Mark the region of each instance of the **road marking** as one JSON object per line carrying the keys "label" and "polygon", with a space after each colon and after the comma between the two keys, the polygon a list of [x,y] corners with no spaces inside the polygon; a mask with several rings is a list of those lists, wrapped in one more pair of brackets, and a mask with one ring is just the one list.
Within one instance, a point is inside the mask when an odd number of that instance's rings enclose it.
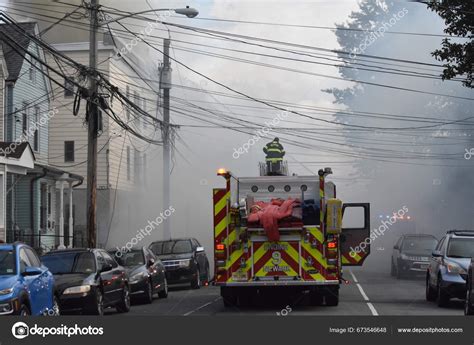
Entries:
{"label": "road marking", "polygon": [[188,316],[193,313],[202,309],[212,304],[220,299],[222,297],[219,297],[214,300],[203,305],[191,311],[184,314],[183,316]]}
{"label": "road marking", "polygon": [[373,315],[373,316],[377,316],[379,315],[372,303],[368,302],[367,304]]}
{"label": "road marking", "polygon": [[353,280],[356,284],[359,290],[359,291],[366,302],[367,305],[371,312],[373,316],[377,316],[379,315],[373,304],[371,303],[369,298],[363,289],[361,285],[354,274],[350,269],[349,272],[351,275]]}

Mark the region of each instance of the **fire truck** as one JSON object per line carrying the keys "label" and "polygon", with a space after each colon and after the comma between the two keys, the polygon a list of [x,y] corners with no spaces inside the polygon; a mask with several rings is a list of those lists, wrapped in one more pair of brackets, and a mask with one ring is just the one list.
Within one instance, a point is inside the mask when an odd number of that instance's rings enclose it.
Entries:
{"label": "fire truck", "polygon": [[[344,281],[342,266],[361,266],[370,253],[370,214],[370,205],[366,203],[344,203],[336,197],[336,185],[327,179],[332,172],[331,168],[320,169],[314,176],[288,176],[286,162],[282,162],[282,170],[274,175],[264,163],[260,163],[260,177],[238,177],[224,169],[219,169],[217,174],[225,179],[225,188],[213,188],[214,224],[214,284],[219,286],[225,307],[254,304],[255,298],[269,290],[278,290],[278,294],[302,294],[309,305],[319,305],[336,306],[339,302],[339,286]],[[296,200],[290,217],[277,220],[278,239],[270,240],[267,229],[258,223],[248,222],[253,212],[260,211],[262,203],[270,203],[276,200],[291,200]],[[343,219],[349,208],[360,208],[357,211],[359,224],[357,228],[343,228]]]}

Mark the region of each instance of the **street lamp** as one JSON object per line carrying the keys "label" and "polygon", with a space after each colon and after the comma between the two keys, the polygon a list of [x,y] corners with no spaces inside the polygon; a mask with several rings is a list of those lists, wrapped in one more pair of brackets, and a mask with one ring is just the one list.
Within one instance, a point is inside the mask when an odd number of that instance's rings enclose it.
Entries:
{"label": "street lamp", "polygon": [[184,7],[186,8],[170,9],[155,9],[140,11],[141,12],[130,13],[117,18],[115,18],[105,22],[102,22],[103,25],[105,25],[124,19],[132,17],[143,14],[158,12],[163,11],[173,11],[177,14],[184,15],[189,18],[193,18],[197,16],[199,14],[198,10],[195,9],[188,6]]}

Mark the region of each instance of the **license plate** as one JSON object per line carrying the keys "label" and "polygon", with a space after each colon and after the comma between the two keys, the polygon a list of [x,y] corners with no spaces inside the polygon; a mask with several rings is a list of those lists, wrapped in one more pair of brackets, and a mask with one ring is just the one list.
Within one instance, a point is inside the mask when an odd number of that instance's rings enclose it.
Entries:
{"label": "license plate", "polygon": [[237,271],[232,273],[232,280],[237,281],[247,281],[247,276],[246,272],[241,272]]}

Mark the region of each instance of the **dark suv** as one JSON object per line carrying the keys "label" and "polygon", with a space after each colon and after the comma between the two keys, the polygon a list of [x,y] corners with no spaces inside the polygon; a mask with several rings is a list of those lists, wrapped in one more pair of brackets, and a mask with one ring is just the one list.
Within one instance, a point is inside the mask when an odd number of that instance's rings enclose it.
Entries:
{"label": "dark suv", "polygon": [[203,282],[208,283],[210,279],[210,275],[209,262],[204,249],[196,239],[192,238],[183,238],[164,241],[157,241],[152,243],[149,247],[152,251],[164,264],[166,271],[166,276],[168,284],[177,284],[190,283],[192,288],[198,289],[202,286]]}
{"label": "dark suv", "polygon": [[413,234],[401,236],[395,245],[393,251],[391,263],[391,275],[397,277],[398,279],[410,273],[421,273],[425,274],[429,265],[431,254],[437,243],[437,239],[433,235]]}
{"label": "dark suv", "polygon": [[451,298],[455,298],[464,299],[466,295],[466,286],[467,276],[472,257],[474,257],[474,230],[451,230],[442,238],[433,252],[426,278],[426,299],[429,301],[437,301],[438,306],[446,306]]}

